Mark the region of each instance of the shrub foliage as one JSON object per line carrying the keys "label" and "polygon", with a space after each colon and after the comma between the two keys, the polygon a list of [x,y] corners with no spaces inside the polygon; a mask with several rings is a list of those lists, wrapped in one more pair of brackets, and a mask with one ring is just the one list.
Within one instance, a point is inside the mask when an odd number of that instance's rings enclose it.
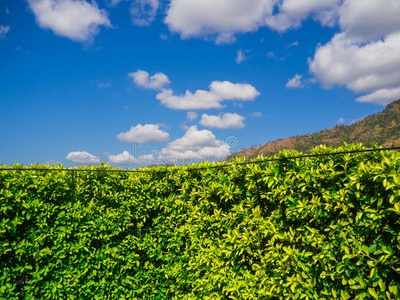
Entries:
{"label": "shrub foliage", "polygon": [[[271,162],[238,166],[239,158],[231,167],[218,169],[209,168],[221,163],[202,163],[195,166],[159,167],[153,170],[166,173],[124,173],[74,172],[74,185],[71,171],[0,171],[0,299],[400,299],[400,153],[383,151],[288,160]],[[320,153],[362,149],[362,145],[348,145],[337,149],[318,147],[312,152]],[[274,157],[290,157],[301,153],[282,151]],[[93,170],[113,168],[105,164],[87,169]],[[204,167],[204,170],[189,171],[194,167]]]}

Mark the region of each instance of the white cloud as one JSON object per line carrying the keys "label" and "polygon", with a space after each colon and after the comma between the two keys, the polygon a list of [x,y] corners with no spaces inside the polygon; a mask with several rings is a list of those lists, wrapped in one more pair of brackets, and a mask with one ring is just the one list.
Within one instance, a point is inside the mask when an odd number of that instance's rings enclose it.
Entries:
{"label": "white cloud", "polygon": [[263,114],[261,112],[255,111],[253,113],[249,114],[249,116],[257,118],[262,116]]}
{"label": "white cloud", "polygon": [[270,51],[266,53],[266,57],[269,58],[277,58],[276,52]]}
{"label": "white cloud", "polygon": [[10,28],[9,26],[4,26],[0,25],[0,38],[5,38],[6,34],[9,32]]}
{"label": "white cloud", "polygon": [[193,160],[206,160],[215,158],[218,159],[222,159],[230,154],[229,146],[226,142],[216,139],[215,135],[210,130],[198,130],[196,126],[191,126],[182,138],[177,139],[172,142],[168,143],[167,147],[162,149],[159,153],[159,158],[164,161],[170,163],[175,163],[180,161]]}
{"label": "white cloud", "polygon": [[172,0],[169,7],[165,21],[171,31],[179,33],[182,38],[195,37],[206,37],[212,35],[218,35],[217,40],[227,40],[232,41],[232,37],[236,33],[254,31],[264,24],[266,15],[272,14],[273,6],[275,0],[254,0],[250,1],[246,0],[204,0],[200,1],[196,0]]}
{"label": "white cloud", "polygon": [[48,165],[52,166],[62,164],[59,162],[54,160],[50,160],[48,161],[47,161],[43,164]]}
{"label": "white cloud", "polygon": [[338,23],[342,30],[347,32],[348,36],[354,39],[358,37],[360,41],[368,41],[381,38],[394,31],[400,30],[400,2],[396,0],[306,0],[233,0],[171,0],[165,21],[171,31],[179,33],[182,38],[196,37],[211,40],[215,40],[217,44],[232,43],[236,41],[235,34],[254,31],[261,27],[268,26],[273,29],[281,32],[291,29],[299,28],[304,20],[311,18],[325,26],[334,26]]}
{"label": "white cloud", "polygon": [[185,130],[185,131],[189,129],[189,126],[185,123],[187,122],[184,122],[178,125],[181,129]]}
{"label": "white cloud", "polygon": [[109,160],[111,163],[124,165],[135,164],[139,162],[135,157],[131,155],[129,151],[123,151],[123,153],[116,155],[110,155],[108,156]]}
{"label": "white cloud", "polygon": [[167,41],[169,38],[168,34],[164,33],[166,34],[160,33],[159,35],[160,39],[165,40],[163,41]]}
{"label": "white cloud", "polygon": [[156,95],[156,98],[161,101],[161,103],[169,108],[174,109],[190,110],[193,109],[202,109],[219,108],[223,107],[220,102],[227,100],[252,101],[260,94],[254,87],[249,84],[243,84],[239,83],[235,84],[228,81],[213,81],[210,86],[210,91],[201,90],[197,90],[194,94],[188,91],[183,95],[178,96],[174,95],[172,89],[166,89]]}
{"label": "white cloud", "polygon": [[161,104],[168,107],[168,108],[175,109],[191,110],[192,109],[202,109],[219,108],[223,106],[218,102],[221,100],[218,96],[206,91],[202,90],[198,90],[193,94],[188,91],[183,95],[178,96],[174,95],[172,89],[164,90],[156,95],[156,98],[161,101]]}
{"label": "white cloud", "polygon": [[165,74],[161,73],[157,73],[149,78],[149,73],[145,71],[139,69],[138,71],[134,72],[128,74],[129,77],[133,78],[134,82],[141,87],[148,89],[161,90],[164,86],[169,84],[170,83],[169,79]]}
{"label": "white cloud", "polygon": [[375,41],[393,32],[400,31],[400,2],[396,0],[345,0],[340,10],[340,17],[339,22],[343,32],[346,32],[347,37],[355,41],[364,42]]}
{"label": "white cloud", "polygon": [[92,165],[90,164],[99,164],[100,162],[100,158],[89,153],[85,151],[78,151],[74,152],[70,152],[65,158],[76,163]]}
{"label": "white cloud", "polygon": [[156,143],[166,141],[169,139],[169,134],[163,130],[159,129],[159,125],[151,124],[145,124],[143,127],[140,123],[136,127],[132,127],[128,132],[123,132],[118,134],[117,136],[120,141],[128,142],[133,143]]}
{"label": "white cloud", "polygon": [[236,42],[236,37],[231,33],[221,33],[216,37],[215,42],[216,45],[225,45],[232,44]]}
{"label": "white cloud", "polygon": [[251,50],[246,50],[240,49],[237,51],[237,55],[235,60],[237,64],[239,64],[244,61],[246,61],[250,58],[245,54],[247,53]]}
{"label": "white cloud", "polygon": [[116,164],[128,165],[131,164],[141,164],[145,163],[150,164],[171,163],[176,164],[195,160],[200,161],[215,159],[220,160],[226,158],[230,153],[230,147],[226,142],[216,139],[215,135],[210,130],[198,130],[196,126],[188,127],[184,136],[171,142],[164,148],[160,151],[153,150],[150,154],[141,153],[137,158],[128,151],[123,151],[123,153],[116,155],[109,155],[109,161]]}
{"label": "white cloud", "polygon": [[299,43],[298,41],[293,41],[295,42],[286,45],[286,48],[296,47],[300,44]]}
{"label": "white cloud", "polygon": [[137,25],[138,26],[149,26],[154,20],[156,16],[159,5],[159,0],[133,0],[132,2],[130,11],[133,23]]}
{"label": "white cloud", "polygon": [[216,115],[211,115],[203,114],[201,119],[199,123],[203,126],[213,128],[213,127],[221,129],[240,129],[244,127],[245,125],[243,122],[246,118],[235,113],[224,113],[226,114],[215,116]]}
{"label": "white cloud", "polygon": [[66,37],[72,40],[82,42],[91,42],[94,36],[98,34],[100,25],[101,26],[111,27],[107,11],[103,9],[99,9],[97,4],[94,0],[91,4],[83,0],[27,0],[30,8],[33,12],[36,18],[36,21],[41,28],[49,28],[57,35]]}
{"label": "white cloud", "polygon": [[115,7],[116,6],[121,2],[124,1],[129,1],[127,0],[106,0],[106,3],[111,6]]}
{"label": "white cloud", "polygon": [[[315,20],[326,26],[332,26],[337,23],[338,13],[342,0],[254,0],[250,1],[246,0],[171,0],[165,21],[171,31],[179,33],[182,38],[196,37],[210,40],[216,40],[216,44],[231,43],[236,41],[235,34],[256,31],[258,28],[268,26],[278,31],[284,31],[292,28],[296,28],[300,27],[302,22],[311,16]],[[273,14],[276,9],[277,13]]]}
{"label": "white cloud", "polygon": [[304,87],[304,85],[302,81],[302,76],[297,74],[295,74],[295,77],[294,77],[287,82],[286,87],[287,88],[300,88]]}
{"label": "white cloud", "polygon": [[112,163],[121,165],[148,164],[160,164],[162,163],[159,157],[159,152],[157,151],[152,151],[152,153],[148,154],[139,155],[138,157],[133,156],[130,151],[124,151],[120,154],[116,155],[108,155],[109,161]]}
{"label": "white cloud", "polygon": [[[360,44],[347,37],[345,33],[336,34],[326,45],[318,47],[313,60],[310,60],[310,70],[318,81],[328,88],[334,86],[345,86],[351,90],[358,93],[363,92],[372,92],[373,96],[368,97],[364,96],[358,99],[363,102],[367,101],[381,104],[387,102],[389,93],[384,90],[391,90],[400,87],[400,32],[397,33],[389,34],[385,39],[365,44]],[[379,89],[385,91],[376,93]],[[382,95],[382,101],[377,98]],[[393,91],[389,94],[393,95]]]}
{"label": "white cloud", "polygon": [[400,99],[400,86],[399,88],[387,89],[380,89],[370,94],[357,98],[356,101],[361,102],[375,103],[377,104],[384,105],[384,106],[396,100]]}
{"label": "white cloud", "polygon": [[355,99],[360,102],[368,102],[385,105],[399,98],[400,78],[400,34],[400,2],[396,0],[384,0],[380,1],[370,0],[345,0],[342,5],[337,11],[342,32],[335,34],[328,44],[318,46],[313,59],[310,59],[309,64],[310,71],[325,88],[330,88],[334,86],[343,86],[357,93],[370,93]]}
{"label": "white cloud", "polygon": [[159,158],[166,163],[176,163],[196,160],[197,161],[205,161],[214,159],[219,160],[226,158],[230,154],[230,150],[229,146],[225,143],[215,147],[204,147],[197,150],[177,151],[164,148],[159,152]]}
{"label": "white cloud", "polygon": [[267,18],[266,22],[268,26],[278,31],[285,31],[289,29],[300,27],[302,22],[311,16],[325,26],[333,26],[336,22],[337,16],[337,12],[341,3],[341,0],[301,0],[303,1],[295,0],[283,0],[279,6],[279,13]]}
{"label": "white cloud", "polygon": [[10,14],[10,11],[8,7],[6,5],[5,10],[6,15],[7,14]]}
{"label": "white cloud", "polygon": [[168,142],[167,150],[181,151],[194,150],[198,150],[204,147],[217,147],[223,144],[224,142],[217,140],[211,131],[207,130],[198,130],[196,126],[191,126],[186,132],[184,136],[169,143]]}
{"label": "white cloud", "polygon": [[217,95],[225,100],[231,100],[235,99],[243,101],[251,101],[261,94],[251,85],[247,84],[237,83],[235,84],[228,81],[213,81],[210,86],[212,93]]}
{"label": "white cloud", "polygon": [[337,123],[341,124],[345,123],[345,119],[343,118],[339,118],[337,121]]}
{"label": "white cloud", "polygon": [[187,121],[191,122],[195,120],[196,118],[197,120],[198,114],[195,112],[187,112]]}
{"label": "white cloud", "polygon": [[97,86],[100,88],[105,88],[110,87],[112,86],[110,82],[99,82],[98,80]]}

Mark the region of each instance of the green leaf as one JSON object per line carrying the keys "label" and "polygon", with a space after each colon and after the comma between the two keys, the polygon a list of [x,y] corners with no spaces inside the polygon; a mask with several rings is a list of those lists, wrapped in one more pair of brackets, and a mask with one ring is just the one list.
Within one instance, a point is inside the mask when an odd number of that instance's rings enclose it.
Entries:
{"label": "green leaf", "polygon": [[378,296],[374,288],[368,288],[368,292],[375,298],[378,299]]}
{"label": "green leaf", "polygon": [[371,254],[375,252],[377,248],[377,245],[375,244],[371,246],[368,248],[368,254]]}

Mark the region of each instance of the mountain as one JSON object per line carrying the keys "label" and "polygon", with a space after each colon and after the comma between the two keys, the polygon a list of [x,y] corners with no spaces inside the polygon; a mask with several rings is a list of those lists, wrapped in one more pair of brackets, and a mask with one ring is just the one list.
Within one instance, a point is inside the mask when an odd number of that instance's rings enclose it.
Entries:
{"label": "mountain", "polygon": [[332,128],[323,130],[316,133],[299,136],[295,136],[270,142],[258,147],[252,147],[248,149],[243,149],[229,156],[226,160],[228,161],[234,158],[242,156],[249,158],[255,157],[259,155],[270,156],[282,150],[297,150],[306,153],[315,147],[322,144],[335,147],[342,146],[344,142],[349,143],[362,143],[369,146],[371,143],[386,147],[391,147],[400,146],[400,99],[388,105],[384,111],[367,117],[357,122],[350,125],[338,125]]}

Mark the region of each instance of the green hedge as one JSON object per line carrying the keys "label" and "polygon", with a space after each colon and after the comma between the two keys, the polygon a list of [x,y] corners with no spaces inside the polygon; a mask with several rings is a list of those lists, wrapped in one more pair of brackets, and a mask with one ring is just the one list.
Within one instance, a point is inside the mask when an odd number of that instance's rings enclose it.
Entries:
{"label": "green hedge", "polygon": [[[289,160],[284,160],[281,174],[278,161],[238,166],[239,158],[231,167],[220,169],[208,168],[221,163],[202,163],[197,165],[154,169],[166,173],[113,173],[75,172],[74,195],[72,200],[72,173],[64,171],[0,171],[0,299],[400,299],[400,153],[383,151]],[[362,145],[348,145],[337,149],[318,147],[312,153],[319,153],[363,149]],[[290,157],[300,153],[283,151],[274,157]],[[114,169],[107,164],[89,169]],[[194,167],[205,167],[204,171],[188,171]]]}

